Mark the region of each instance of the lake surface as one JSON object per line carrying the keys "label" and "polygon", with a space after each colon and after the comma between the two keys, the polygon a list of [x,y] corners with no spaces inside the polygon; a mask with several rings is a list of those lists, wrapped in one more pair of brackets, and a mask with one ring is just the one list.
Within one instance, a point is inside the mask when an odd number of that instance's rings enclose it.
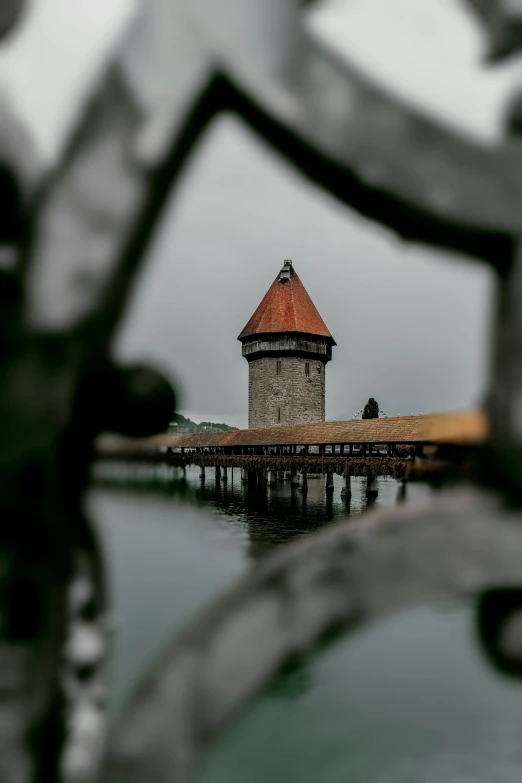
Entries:
{"label": "lake surface", "polygon": [[[278,680],[209,752],[200,773],[199,783],[255,783],[278,782],[433,783],[519,783],[522,778],[522,686],[504,679],[488,666],[475,643],[472,605],[465,603],[438,603],[411,609],[338,642]],[[341,479],[335,476],[334,493],[326,493],[322,479],[310,479],[307,496],[284,481],[263,490],[241,484],[238,469],[225,485],[215,483],[213,471],[208,470],[203,490],[197,469],[180,470],[164,466],[98,465],[97,483],[91,492],[90,505],[106,546],[117,624],[114,667],[115,711],[119,711],[135,685],[170,638],[258,558],[287,541],[366,512],[365,480],[352,478],[352,498],[348,504],[340,497]],[[381,478],[375,508],[397,503],[397,481]],[[427,487],[408,486],[408,502],[429,493]]]}

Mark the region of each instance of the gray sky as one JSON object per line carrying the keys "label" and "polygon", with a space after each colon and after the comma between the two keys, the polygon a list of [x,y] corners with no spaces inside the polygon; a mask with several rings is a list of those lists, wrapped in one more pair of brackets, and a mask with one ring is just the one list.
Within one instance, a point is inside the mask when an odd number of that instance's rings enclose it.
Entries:
{"label": "gray sky", "polygon": [[[166,214],[117,344],[120,356],[144,359],[159,364],[183,391],[181,411],[195,419],[211,418],[244,426],[247,419],[247,366],[236,338],[287,257],[291,257],[301,278],[338,344],[327,370],[327,418],[350,416],[372,395],[389,415],[447,410],[478,403],[485,387],[491,279],[485,268],[405,243],[341,206],[310,185],[242,128],[240,121],[226,117],[210,128]],[[394,90],[463,131],[490,141],[498,136],[504,103],[521,70],[517,63],[487,72],[480,64],[482,41],[477,26],[456,0],[346,0],[328,3],[312,20],[316,30]],[[132,4],[123,0],[35,0],[24,26],[0,56],[0,82],[8,89],[44,157],[51,160],[57,153],[79,91],[85,91]]]}

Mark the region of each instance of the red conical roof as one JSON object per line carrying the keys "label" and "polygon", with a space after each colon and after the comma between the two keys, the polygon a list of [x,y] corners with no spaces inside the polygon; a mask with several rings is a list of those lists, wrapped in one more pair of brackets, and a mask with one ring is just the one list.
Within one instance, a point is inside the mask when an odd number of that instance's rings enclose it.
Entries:
{"label": "red conical roof", "polygon": [[256,310],[237,339],[242,340],[255,334],[279,333],[296,332],[328,338],[332,345],[336,345],[333,338],[294,269],[291,261],[285,261],[283,267]]}

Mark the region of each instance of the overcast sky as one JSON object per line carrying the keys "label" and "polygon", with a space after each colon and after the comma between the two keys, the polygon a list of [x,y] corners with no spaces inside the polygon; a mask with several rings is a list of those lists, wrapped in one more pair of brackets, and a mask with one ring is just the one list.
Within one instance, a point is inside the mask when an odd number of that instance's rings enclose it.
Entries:
{"label": "overcast sky", "polygon": [[[247,420],[247,366],[236,338],[278,272],[284,258],[292,258],[297,271],[338,344],[327,370],[327,418],[350,417],[372,395],[389,415],[449,410],[481,402],[487,371],[491,278],[486,268],[398,241],[394,236],[349,211],[312,186],[243,129],[239,120],[227,117],[215,122],[188,168],[182,184],[167,211],[118,342],[118,353],[123,357],[145,359],[162,367],[182,391],[181,412],[198,420],[209,418],[244,426]],[[462,131],[492,141],[500,134],[504,104],[521,71],[517,63],[488,71],[480,64],[483,44],[478,27],[458,0],[346,0],[328,3],[313,18],[314,29],[391,88]],[[55,157],[71,117],[77,95],[86,89],[133,5],[126,0],[35,0],[20,30],[0,55],[0,79],[32,132],[43,159]]]}

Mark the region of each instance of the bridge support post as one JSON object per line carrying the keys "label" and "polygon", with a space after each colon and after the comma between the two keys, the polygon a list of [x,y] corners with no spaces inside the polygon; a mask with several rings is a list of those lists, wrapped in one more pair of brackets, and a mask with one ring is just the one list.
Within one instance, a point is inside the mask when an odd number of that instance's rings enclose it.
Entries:
{"label": "bridge support post", "polygon": [[199,478],[203,483],[205,480],[205,466],[201,465],[200,468]]}
{"label": "bridge support post", "polygon": [[370,473],[367,477],[366,497],[376,497],[378,494],[378,488],[377,479],[373,476]]}
{"label": "bridge support post", "polygon": [[294,486],[298,486],[299,484],[299,475],[297,469],[293,468],[291,471],[291,485]]}
{"label": "bridge support post", "polygon": [[326,475],[326,480],[325,482],[326,490],[333,490],[334,486],[333,472],[327,472]]}
{"label": "bridge support post", "polygon": [[276,484],[276,473],[273,469],[268,469],[266,472],[266,480],[268,485],[271,486]]}
{"label": "bridge support post", "polygon": [[249,481],[249,470],[246,468],[241,468],[241,482],[244,483],[248,483]]}
{"label": "bridge support post", "polygon": [[221,468],[218,464],[215,468],[215,476],[216,484],[218,484],[220,480],[221,476]]}
{"label": "bridge support post", "polygon": [[345,474],[343,478],[343,484],[341,492],[341,497],[351,497],[352,492],[351,491],[351,477],[349,474]]}
{"label": "bridge support post", "polygon": [[399,504],[405,502],[406,498],[406,482],[404,479],[399,482],[398,486],[396,502]]}
{"label": "bridge support post", "polygon": [[302,478],[301,489],[303,492],[307,492],[308,488],[308,483],[307,474],[304,470],[302,473]]}
{"label": "bridge support post", "polygon": [[227,469],[228,468],[224,467],[222,472],[221,481],[222,479],[223,483],[227,483],[228,479],[228,474]]}

